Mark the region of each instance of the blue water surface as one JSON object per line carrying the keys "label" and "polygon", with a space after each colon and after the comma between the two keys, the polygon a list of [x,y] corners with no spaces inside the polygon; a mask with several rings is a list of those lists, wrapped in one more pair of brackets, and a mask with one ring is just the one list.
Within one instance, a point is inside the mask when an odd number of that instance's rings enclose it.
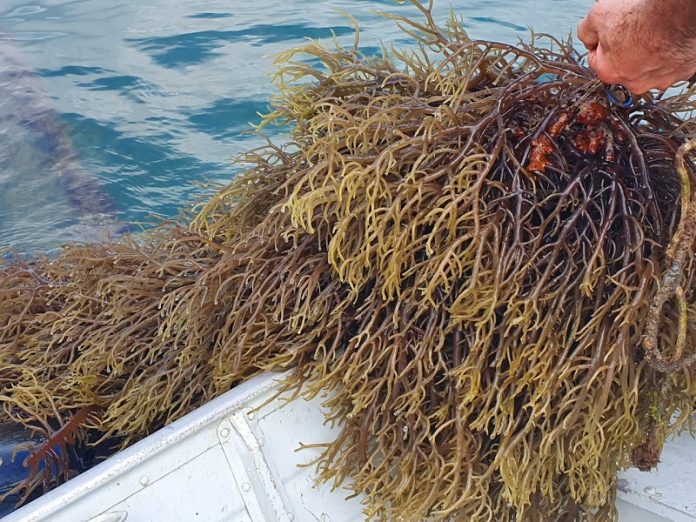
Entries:
{"label": "blue water surface", "polygon": [[[390,0],[257,0],[253,2],[238,0],[50,0],[32,4],[22,0],[2,0],[0,7],[0,247],[11,247],[20,252],[48,251],[67,241],[96,238],[103,231],[119,233],[127,223],[132,229],[174,215],[206,190],[206,183],[228,181],[236,174],[230,158],[263,142],[260,138],[246,133],[251,124],[258,123],[274,90],[271,81],[274,55],[302,43],[307,38],[352,42],[354,30],[343,12],[352,14],[362,25],[361,46],[374,53],[382,43],[399,46],[411,43],[392,23],[375,14],[381,9],[417,16],[415,6]],[[451,8],[465,17],[471,36],[511,42],[528,37],[528,27],[562,37],[569,34],[592,4],[592,0],[436,0],[436,18],[444,22]],[[283,129],[274,131],[274,140],[283,141]]]}

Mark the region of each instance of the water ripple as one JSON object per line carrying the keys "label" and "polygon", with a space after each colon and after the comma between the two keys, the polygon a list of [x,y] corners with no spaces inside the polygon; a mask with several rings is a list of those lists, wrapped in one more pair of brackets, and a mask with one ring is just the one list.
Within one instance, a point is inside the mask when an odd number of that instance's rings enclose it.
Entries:
{"label": "water ripple", "polygon": [[145,51],[149,52],[157,63],[165,67],[178,67],[199,64],[219,54],[214,51],[228,44],[239,42],[246,42],[254,46],[261,46],[267,44],[311,38],[318,39],[331,37],[334,33],[339,36],[354,32],[353,28],[344,26],[332,27],[316,27],[305,24],[294,24],[290,25],[256,25],[245,29],[223,31],[219,30],[201,31],[170,36],[135,39],[129,40]]}
{"label": "water ripple", "polygon": [[46,11],[45,7],[37,5],[28,5],[24,6],[18,7],[3,15],[3,18],[20,18],[35,15]]}
{"label": "water ripple", "polygon": [[0,40],[20,42],[34,42],[50,40],[66,36],[68,33],[56,31],[20,31],[18,32],[0,32]]}
{"label": "water ripple", "polygon": [[98,67],[90,67],[74,65],[68,65],[55,69],[40,69],[36,71],[37,75],[45,78],[75,76],[85,76],[95,74],[100,74],[107,73],[108,70]]}
{"label": "water ripple", "polygon": [[221,99],[189,116],[188,120],[194,129],[209,134],[217,139],[239,139],[244,137],[250,128],[250,124],[258,123],[261,118],[259,114],[269,113],[269,106],[267,102],[253,99],[247,100],[226,98]]}
{"label": "water ripple", "polygon": [[198,19],[215,19],[228,18],[234,16],[229,13],[220,13],[206,12],[204,13],[198,13],[190,15],[189,14],[189,18]]}

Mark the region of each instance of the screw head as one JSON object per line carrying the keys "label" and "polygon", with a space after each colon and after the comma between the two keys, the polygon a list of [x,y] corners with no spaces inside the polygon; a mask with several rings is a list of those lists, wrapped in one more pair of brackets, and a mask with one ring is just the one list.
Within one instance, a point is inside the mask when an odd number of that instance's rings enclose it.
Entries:
{"label": "screw head", "polygon": [[222,428],[219,433],[222,438],[226,438],[229,436],[230,432],[231,431],[227,428]]}

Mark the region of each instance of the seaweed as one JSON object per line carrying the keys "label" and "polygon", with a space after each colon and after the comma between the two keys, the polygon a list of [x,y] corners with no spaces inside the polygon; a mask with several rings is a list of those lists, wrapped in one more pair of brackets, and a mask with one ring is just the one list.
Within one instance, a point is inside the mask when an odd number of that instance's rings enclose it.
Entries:
{"label": "seaweed", "polygon": [[121,439],[123,448],[259,372],[292,369],[282,391],[311,397],[328,392],[327,419],[342,426],[336,440],[327,442],[316,464],[322,479],[363,493],[366,518],[388,520],[613,520],[617,470],[632,465],[645,469],[656,465],[665,437],[685,426],[696,402],[693,242],[696,231],[693,197],[693,89],[666,98],[646,93],[627,109],[608,104],[604,88],[568,42],[539,34],[519,46],[469,39],[457,17],[438,27],[429,6],[414,1],[421,19],[388,15],[420,44],[407,50],[385,49],[380,56],[362,56],[357,37],[353,47],[328,49],[314,41],[279,57],[278,95],[264,125],[290,125],[293,135],[284,147],[271,144],[245,155],[246,171],[195,210],[188,223],[168,223],[143,235],[108,244],[67,245],[60,257],[0,266],[0,397],[4,410],[21,422],[63,417],[95,404],[99,409],[79,420],[80,428]]}
{"label": "seaweed", "polygon": [[[30,369],[15,368],[17,376],[23,373],[27,376],[26,384],[13,387],[11,394],[0,398],[11,421],[4,420],[1,426],[3,432],[16,433],[18,426],[25,426],[24,433],[13,443],[11,461],[25,455],[21,464],[26,470],[25,477],[12,486],[6,485],[1,496],[2,500],[11,499],[20,505],[36,497],[38,493],[47,491],[71,478],[85,468],[71,457],[77,446],[86,442],[86,434],[83,425],[98,409],[92,405],[80,407],[66,422],[63,415],[55,406],[51,398],[33,376]],[[45,414],[35,414],[36,410],[27,408],[26,404],[41,400],[48,408]]]}

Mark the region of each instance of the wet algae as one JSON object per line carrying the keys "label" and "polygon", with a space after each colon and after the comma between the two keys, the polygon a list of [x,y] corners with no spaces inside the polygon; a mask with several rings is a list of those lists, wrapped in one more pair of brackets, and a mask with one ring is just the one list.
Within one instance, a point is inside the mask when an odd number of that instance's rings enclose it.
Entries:
{"label": "wet algae", "polygon": [[[644,94],[628,109],[608,104],[604,87],[582,63],[570,44],[550,38],[517,46],[469,39],[458,19],[437,27],[429,8],[417,3],[420,19],[392,18],[421,45],[367,57],[358,47],[329,49],[313,42],[282,57],[277,79],[280,93],[266,122],[291,126],[292,140],[283,146],[270,144],[243,157],[248,169],[198,208],[188,223],[167,224],[143,236],[109,244],[68,245],[59,258],[8,262],[0,267],[0,399],[6,419],[40,431],[48,439],[27,457],[27,466],[60,453],[61,445],[97,435],[126,446],[259,372],[292,369],[286,390],[311,396],[330,390],[326,414],[343,427],[316,463],[322,478],[364,493],[366,517],[389,520],[613,520],[616,473],[623,466],[654,467],[666,435],[685,426],[696,402],[693,243],[696,226],[689,139],[694,135],[692,90],[668,97]],[[13,493],[27,494],[61,479],[38,465],[32,479],[19,484]]]}

